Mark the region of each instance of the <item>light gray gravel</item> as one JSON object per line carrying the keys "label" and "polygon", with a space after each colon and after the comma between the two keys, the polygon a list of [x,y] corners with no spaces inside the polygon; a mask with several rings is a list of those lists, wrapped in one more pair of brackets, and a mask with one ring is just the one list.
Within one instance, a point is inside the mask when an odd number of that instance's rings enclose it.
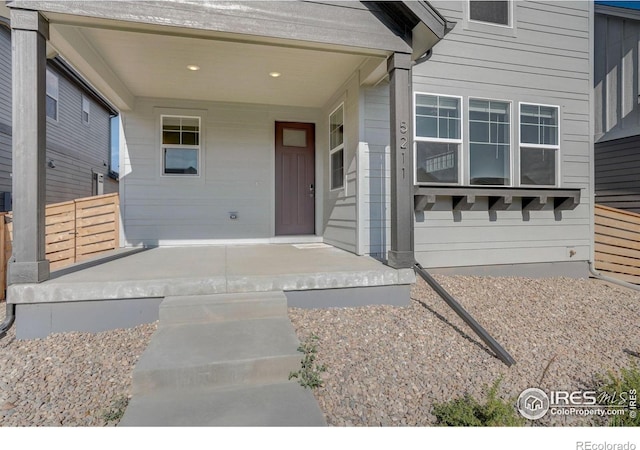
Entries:
{"label": "light gray gravel", "polygon": [[[312,333],[319,336],[319,361],[329,367],[323,375],[324,387],[314,391],[330,425],[433,425],[432,405],[468,392],[481,399],[484,387],[503,375],[500,394],[504,397],[516,397],[526,387],[540,387],[546,390],[579,389],[593,386],[593,375],[627,365],[631,358],[623,350],[640,351],[640,293],[593,280],[468,277],[436,276],[439,280],[510,353],[518,363],[509,369],[490,354],[484,345],[458,317],[421,280],[413,287],[411,304],[406,307],[377,306],[315,310],[289,309],[290,316],[301,340]],[[156,323],[129,329],[92,334],[76,333],[57,334],[41,340],[15,341],[13,329],[0,342],[0,423],[4,426],[105,426],[104,414],[114,402],[129,395],[132,369],[156,328]],[[535,425],[581,425],[584,421],[556,417],[539,421]],[[0,322],[4,317],[4,304],[0,304]]]}
{"label": "light gray gravel", "polygon": [[[129,329],[123,329],[94,334],[88,333],[62,333],[52,335],[44,339],[16,341],[14,327],[0,341],[0,425],[7,426],[99,426],[116,424],[106,422],[104,416],[118,400],[129,396],[132,370],[138,358],[146,347],[152,334],[156,328],[156,323]],[[0,303],[0,322],[5,318],[5,303]]]}
{"label": "light gray gravel", "polygon": [[[413,287],[411,304],[406,307],[377,306],[310,310],[290,308],[289,313],[301,341],[311,334],[318,335],[318,362],[326,364],[329,369],[322,376],[325,385],[314,391],[329,424],[338,426],[361,425],[431,425],[436,422],[431,412],[433,404],[469,393],[479,399],[483,399],[484,388],[503,375],[500,394],[503,398],[515,398],[527,387],[539,387],[545,390],[582,389],[594,386],[594,375],[628,365],[632,358],[622,350],[640,351],[640,293],[594,280],[508,278],[438,276],[436,277],[517,361],[510,369],[492,355],[483,343],[457,315],[421,280]],[[553,417],[547,416],[531,425],[582,425],[599,423],[581,418]]]}

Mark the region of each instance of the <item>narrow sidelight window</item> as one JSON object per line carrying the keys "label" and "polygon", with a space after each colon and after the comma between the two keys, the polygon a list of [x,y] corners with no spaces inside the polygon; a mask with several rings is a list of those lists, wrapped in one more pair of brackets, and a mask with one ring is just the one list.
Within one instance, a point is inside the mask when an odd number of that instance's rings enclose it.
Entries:
{"label": "narrow sidelight window", "polygon": [[330,189],[333,190],[339,189],[344,187],[344,104],[341,104],[338,108],[331,113],[329,119],[329,123],[330,161]]}

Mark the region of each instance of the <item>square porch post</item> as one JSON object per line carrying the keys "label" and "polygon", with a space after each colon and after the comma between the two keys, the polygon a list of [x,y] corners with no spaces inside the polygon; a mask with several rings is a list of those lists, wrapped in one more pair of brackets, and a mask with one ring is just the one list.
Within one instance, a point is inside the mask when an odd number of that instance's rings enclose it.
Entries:
{"label": "square porch post", "polygon": [[13,251],[8,268],[8,284],[41,282],[49,278],[49,263],[45,258],[45,242],[46,112],[46,42],[49,36],[48,22],[38,11],[11,9],[12,42],[12,109],[13,207]]}
{"label": "square porch post", "polygon": [[391,155],[391,248],[388,254],[388,265],[395,268],[411,268],[415,263],[414,252],[413,178],[412,100],[411,71],[412,64],[411,55],[402,53],[395,53],[387,59],[387,66],[390,82],[390,133]]}

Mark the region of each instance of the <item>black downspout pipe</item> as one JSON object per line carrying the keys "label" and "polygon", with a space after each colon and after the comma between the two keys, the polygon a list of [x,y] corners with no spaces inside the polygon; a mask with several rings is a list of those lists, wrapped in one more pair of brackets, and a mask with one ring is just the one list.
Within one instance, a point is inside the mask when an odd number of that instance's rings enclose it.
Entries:
{"label": "black downspout pipe", "polygon": [[0,338],[4,337],[6,333],[11,327],[15,320],[15,303],[6,303],[6,316],[4,321],[0,325]]}
{"label": "black downspout pipe", "polygon": [[417,262],[414,267],[416,271],[430,286],[456,313],[461,318],[469,325],[472,329],[493,351],[499,359],[509,367],[516,362],[507,351],[496,341],[492,337],[464,308]]}

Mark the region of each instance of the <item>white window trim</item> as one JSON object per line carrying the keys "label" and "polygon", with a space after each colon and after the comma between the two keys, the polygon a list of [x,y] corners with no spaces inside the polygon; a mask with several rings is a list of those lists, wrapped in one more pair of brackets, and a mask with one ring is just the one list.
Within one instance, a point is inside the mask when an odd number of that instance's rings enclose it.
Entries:
{"label": "white window trim", "polygon": [[[505,99],[478,97],[480,96],[470,96],[467,98],[468,112],[470,108],[469,104],[471,100],[490,101],[500,102],[509,104],[509,117],[510,121],[509,128],[510,162],[510,172],[509,176],[510,180],[510,184],[506,185],[471,185],[470,180],[470,137],[471,133],[469,128],[469,139],[464,146],[464,157],[465,161],[468,161],[467,167],[468,169],[465,174],[464,185],[466,186],[482,188],[483,187],[513,187],[516,185],[515,160],[515,156],[516,152],[514,138],[514,114],[513,101]],[[468,115],[466,123],[468,127],[470,127],[470,115]]]}
{"label": "white window trim", "polygon": [[60,89],[59,76],[52,71],[47,67],[45,77],[49,75],[55,78],[56,82],[57,90],[57,96],[50,95],[47,91],[46,86],[46,80],[45,83],[45,97],[50,97],[56,100],[56,111],[55,118],[50,117],[46,113],[46,105],[45,108],[45,114],[48,121],[51,121],[56,123],[59,122],[59,97],[60,97],[59,93]]}
{"label": "white window trim", "polygon": [[[559,187],[561,178],[561,157],[560,153],[561,143],[561,109],[559,105],[554,105],[529,102],[519,102],[518,107],[518,145],[518,161],[521,162],[521,151],[522,147],[555,150],[555,165],[556,169],[555,178],[555,183],[552,185],[539,185],[521,184],[521,174],[520,163],[518,166],[517,182],[519,187],[531,187],[535,188],[550,187]],[[558,144],[554,145],[542,144],[533,144],[523,143],[521,137],[521,111],[522,105],[538,106],[554,108],[557,110],[558,126],[557,128],[558,132],[557,140]]]}
{"label": "white window trim", "polygon": [[[346,185],[345,150],[346,135],[345,130],[346,129],[345,122],[345,111],[344,102],[342,102],[329,113],[329,145],[331,145],[331,116],[342,107],[343,142],[335,148],[330,148],[329,155],[329,192],[335,192],[345,189]],[[342,150],[342,168],[343,172],[342,177],[342,185],[337,187],[332,187],[332,181],[333,173],[332,158],[333,154],[341,150]]]}
{"label": "white window trim", "polygon": [[[159,136],[160,142],[160,159],[161,177],[172,178],[185,178],[192,179],[201,177],[203,164],[202,157],[203,128],[202,123],[202,116],[197,116],[184,114],[161,114],[160,117]],[[198,145],[163,144],[163,117],[198,119],[199,129]],[[165,173],[165,148],[188,149],[192,149],[197,148],[198,152],[198,163],[197,174],[182,174],[178,173],[174,174],[169,174]]]}
{"label": "white window trim", "polygon": [[[89,126],[91,121],[91,104],[90,99],[86,95],[82,94],[81,99],[81,121],[84,125]],[[84,118],[85,108],[84,110],[85,103],[86,101],[87,109],[87,119],[85,122]]]}
{"label": "white window trim", "polygon": [[[413,99],[413,109],[412,113],[413,117],[413,137],[414,141],[413,150],[413,179],[414,185],[421,186],[429,186],[433,185],[442,186],[459,186],[463,185],[466,164],[464,159],[464,123],[465,117],[464,104],[464,100],[462,96],[442,94],[426,92],[421,92],[415,91]],[[445,139],[425,137],[421,137],[417,136],[417,110],[416,108],[418,95],[424,95],[442,97],[455,98],[459,99],[460,109],[460,139]],[[458,159],[458,183],[434,182],[418,182],[417,177],[417,141],[426,142],[432,142],[458,144],[460,145]]]}
{"label": "white window trim", "polygon": [[514,10],[515,4],[514,0],[508,0],[508,8],[509,10],[508,15],[509,19],[509,24],[505,25],[492,22],[489,22],[471,19],[471,7],[470,2],[473,0],[466,0],[466,7],[467,5],[465,17],[469,24],[480,24],[484,26],[497,27],[508,29],[513,29],[514,19]]}

